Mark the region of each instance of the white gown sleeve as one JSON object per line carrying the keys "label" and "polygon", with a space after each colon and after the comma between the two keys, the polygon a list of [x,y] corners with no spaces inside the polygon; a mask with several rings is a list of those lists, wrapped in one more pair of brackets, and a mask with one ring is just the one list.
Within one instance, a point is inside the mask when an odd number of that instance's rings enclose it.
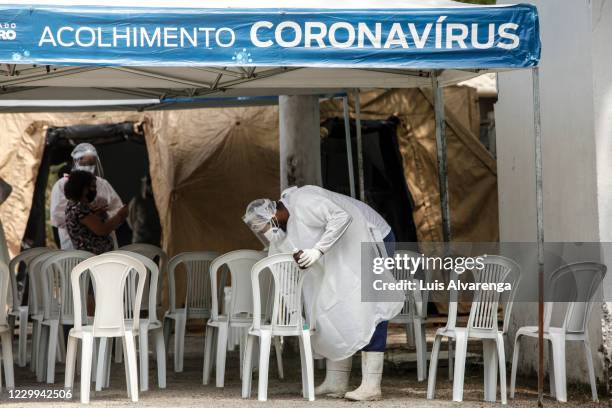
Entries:
{"label": "white gown sleeve", "polygon": [[58,228],[65,228],[65,212],[67,201],[63,189],[66,181],[65,178],[61,178],[53,185],[51,193],[50,202],[50,220],[52,225]]}
{"label": "white gown sleeve", "polygon": [[323,253],[327,252],[344,233],[352,221],[352,216],[339,206],[330,200],[319,195],[308,196],[304,194],[297,199],[295,208],[298,214],[293,215],[300,217],[305,225],[313,227],[321,227],[325,230],[319,241],[315,244],[314,248],[319,250]]}
{"label": "white gown sleeve", "polygon": [[105,201],[108,206],[108,212],[109,216],[115,215],[119,209],[123,206],[123,202],[119,196],[108,181],[102,178],[98,177],[97,180],[97,186],[98,192]]}

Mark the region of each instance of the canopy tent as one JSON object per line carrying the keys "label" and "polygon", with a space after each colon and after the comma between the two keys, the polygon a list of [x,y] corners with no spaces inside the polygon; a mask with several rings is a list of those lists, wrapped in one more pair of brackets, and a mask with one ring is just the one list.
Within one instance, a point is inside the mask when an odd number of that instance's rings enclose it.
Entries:
{"label": "canopy tent", "polygon": [[[445,241],[451,238],[447,180],[445,126],[442,86],[459,82],[484,71],[536,67],[541,54],[537,10],[531,5],[479,6],[439,0],[402,1],[388,0],[325,1],[263,0],[255,6],[247,0],[208,1],[205,9],[197,1],[141,0],[122,1],[110,0],[101,8],[94,0],[34,1],[14,0],[10,5],[1,5],[0,38],[0,59],[5,77],[0,81],[0,106],[13,111],[50,109],[61,104],[58,100],[70,101],[62,110],[84,105],[129,105],[142,109],[163,107],[169,100],[177,108],[188,102],[200,103],[202,97],[332,93],[353,88],[391,88],[432,87],[435,108],[441,204]],[[535,100],[537,215],[541,288],[543,284],[543,247],[541,147],[539,120],[538,72],[533,70]],[[543,342],[540,338],[540,399],[543,386]],[[544,312],[540,301],[540,316]]]}

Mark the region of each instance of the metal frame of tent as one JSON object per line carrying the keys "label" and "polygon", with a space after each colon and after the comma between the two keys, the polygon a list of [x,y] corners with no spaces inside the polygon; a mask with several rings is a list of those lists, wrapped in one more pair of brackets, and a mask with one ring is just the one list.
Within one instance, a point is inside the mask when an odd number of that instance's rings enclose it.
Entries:
{"label": "metal frame of tent", "polygon": [[[3,58],[0,48],[0,60],[3,64],[0,73],[6,79],[0,79],[0,106],[8,110],[51,109],[55,106],[64,109],[79,106],[129,106],[144,110],[162,108],[172,101],[181,101],[182,105],[174,103],[171,107],[196,107],[208,97],[245,95],[252,96],[259,82],[279,78],[281,84],[278,88],[278,93],[291,89],[298,93],[321,93],[316,90],[317,85],[331,94],[357,88],[341,81],[333,85],[334,78],[342,78],[343,66],[331,64],[332,68],[341,69],[333,78],[315,85],[315,89],[291,86],[290,82],[295,76],[288,75],[311,72],[310,67],[319,67],[325,64],[285,64],[280,60],[278,66],[216,66],[204,64],[188,68],[199,73],[204,79],[189,77],[158,69],[172,66],[160,64],[154,69],[117,63],[97,65],[91,62],[78,66],[63,66],[32,61],[10,60]],[[357,66],[351,70],[364,74],[384,76],[389,87],[430,86],[433,91],[442,224],[444,241],[449,242],[452,238],[448,187],[443,86],[459,78],[472,76],[488,71],[489,67],[483,70],[466,67],[446,69],[438,64],[431,67],[385,67]],[[533,83],[535,146],[535,164],[539,296],[538,309],[538,323],[540,335],[538,342],[538,403],[542,404],[544,371],[543,342],[544,229],[543,209],[542,142],[540,108],[539,70],[536,62],[531,66]],[[165,86],[156,87],[130,86],[113,86],[90,87],[104,91],[104,95],[94,101],[83,101],[79,104],[54,100],[38,100],[31,95],[32,90],[58,79],[85,76],[98,72],[102,74],[116,73],[125,77],[159,81]],[[344,110],[351,195],[355,196],[356,177],[362,201],[364,197],[363,160],[361,138],[359,95],[356,91],[355,104],[358,174],[354,175],[351,150],[348,99],[344,96]],[[78,65],[79,58],[74,58],[73,64]],[[515,67],[501,67],[509,70]],[[282,5],[273,7],[282,9]]]}

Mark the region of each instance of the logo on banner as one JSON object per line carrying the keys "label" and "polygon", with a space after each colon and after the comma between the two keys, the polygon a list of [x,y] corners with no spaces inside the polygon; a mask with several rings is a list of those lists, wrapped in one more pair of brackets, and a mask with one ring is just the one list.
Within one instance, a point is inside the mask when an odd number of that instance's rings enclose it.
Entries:
{"label": "logo on banner", "polygon": [[15,40],[17,35],[16,32],[16,24],[14,23],[0,23],[0,41],[10,41]]}

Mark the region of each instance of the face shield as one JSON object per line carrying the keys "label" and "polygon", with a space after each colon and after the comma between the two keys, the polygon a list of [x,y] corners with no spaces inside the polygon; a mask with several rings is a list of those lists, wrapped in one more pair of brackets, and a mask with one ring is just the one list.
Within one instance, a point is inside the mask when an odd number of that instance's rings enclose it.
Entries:
{"label": "face shield", "polygon": [[71,154],[73,161],[73,170],[79,170],[88,171],[97,176],[103,177],[103,172],[101,163],[97,151],[93,145],[88,143],[81,143],[74,148]]}
{"label": "face shield", "polygon": [[258,199],[250,203],[247,207],[243,220],[260,241],[267,249],[272,241],[279,241],[284,239],[284,232],[280,228],[275,214],[277,209],[276,202],[268,199]]}

